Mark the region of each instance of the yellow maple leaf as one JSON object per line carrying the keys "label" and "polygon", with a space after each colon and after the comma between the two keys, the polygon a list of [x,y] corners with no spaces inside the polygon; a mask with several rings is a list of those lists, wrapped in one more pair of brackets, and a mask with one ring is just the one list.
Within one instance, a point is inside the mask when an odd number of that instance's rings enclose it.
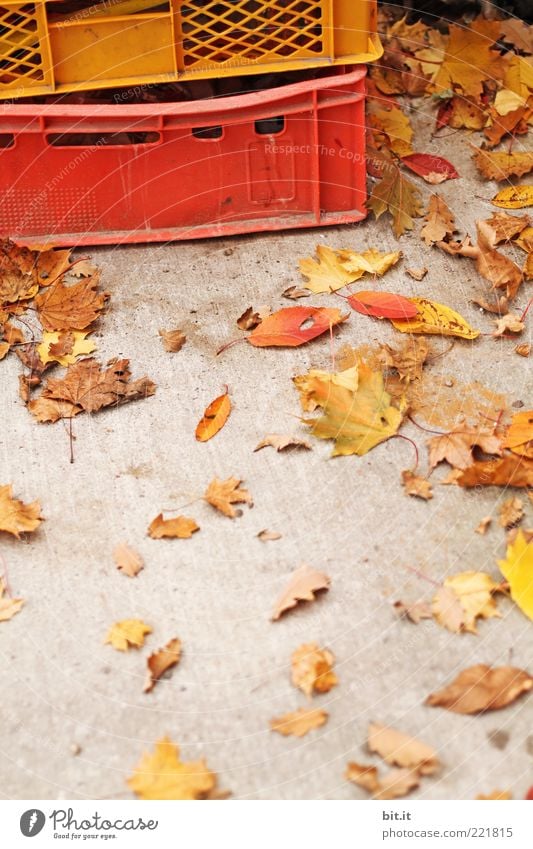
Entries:
{"label": "yellow maple leaf", "polygon": [[491,82],[502,79],[506,65],[499,52],[491,49],[499,39],[499,27],[498,22],[477,19],[468,27],[456,25],[450,25],[450,36],[443,62],[434,80],[433,89],[438,93],[449,90],[460,90],[463,94],[478,98],[483,93],[483,83],[487,80]]}
{"label": "yellow maple leaf", "polygon": [[20,612],[25,602],[23,598],[18,598],[4,597],[4,593],[6,592],[6,587],[2,578],[0,578],[0,621],[8,621],[16,614]]}
{"label": "yellow maple leaf", "polygon": [[525,57],[511,54],[508,58],[504,79],[505,87],[521,97],[525,103],[533,91],[533,57]]}
{"label": "yellow maple leaf", "polygon": [[419,311],[417,316],[412,319],[391,319],[392,323],[399,331],[407,333],[417,333],[433,335],[453,336],[473,340],[479,336],[479,332],[471,327],[462,316],[447,306],[422,298],[415,298],[408,299],[417,306]]}
{"label": "yellow maple leaf", "polygon": [[166,736],[156,742],[153,754],[145,753],[127,783],[133,792],[140,798],[146,800],[195,800],[205,798],[214,790],[216,783],[216,775],[209,770],[205,761],[183,762],[179,760],[179,748]]}
{"label": "yellow maple leaf", "polygon": [[141,648],[144,643],[144,636],[152,632],[152,628],[144,623],[142,620],[134,619],[129,619],[115,623],[110,629],[104,642],[106,644],[110,644],[116,649],[120,651],[126,651],[130,648]]}
{"label": "yellow maple leaf", "polygon": [[44,331],[41,343],[37,346],[37,351],[43,364],[51,362],[56,362],[64,366],[74,363],[79,356],[83,356],[92,353],[96,348],[95,343],[91,340],[87,340],[88,331],[72,331],[70,334],[72,338],[72,344],[68,353],[60,354],[54,351],[54,347],[61,343],[61,337],[65,336],[65,332],[55,331]]}
{"label": "yellow maple leaf", "polygon": [[433,604],[433,613],[436,620],[442,625],[452,631],[458,633],[464,631],[476,634],[476,618],[486,619],[501,616],[497,608],[496,603],[493,597],[494,593],[502,590],[502,586],[494,581],[488,573],[468,571],[446,578],[442,586],[447,590],[445,594],[440,593],[436,595]]}
{"label": "yellow maple leaf", "polygon": [[11,485],[0,486],[0,530],[13,535],[19,539],[21,533],[26,533],[34,531],[42,521],[39,502],[35,501],[29,504],[26,504],[19,500],[13,498]]}
{"label": "yellow maple leaf", "polygon": [[312,434],[320,438],[336,440],[332,456],[355,454],[362,455],[380,443],[388,439],[396,433],[402,421],[402,412],[390,404],[391,398],[384,388],[383,376],[381,372],[375,372],[361,359],[357,366],[358,379],[354,390],[340,380],[338,375],[316,371],[294,378],[295,384],[301,394],[304,409],[310,409],[310,403],[323,409],[320,418],[303,421],[312,428]]}
{"label": "yellow maple leaf", "polygon": [[526,616],[533,620],[533,543],[527,541],[522,531],[519,530],[514,541],[507,548],[506,559],[498,562],[500,569],[510,586],[511,597]]}
{"label": "yellow maple leaf", "polygon": [[315,393],[317,380],[323,383],[329,383],[340,386],[353,393],[357,391],[359,379],[358,374],[358,366],[356,365],[340,372],[332,373],[316,369],[311,369],[307,374],[296,376],[293,381],[297,387],[300,394],[300,401],[302,409],[307,412],[313,412],[319,405]]}
{"label": "yellow maple leaf", "polygon": [[338,252],[344,268],[348,271],[355,274],[359,274],[359,272],[380,276],[384,275],[388,270],[398,262],[402,255],[401,251],[385,253],[372,248],[361,253],[350,250],[342,250]]}
{"label": "yellow maple leaf", "polygon": [[378,147],[385,147],[400,156],[405,156],[413,153],[412,142],[414,132],[408,117],[398,108],[387,109],[371,109],[368,117],[371,127],[376,131],[373,135],[374,141]]}
{"label": "yellow maple leaf", "polygon": [[533,459],[533,410],[526,410],[513,415],[511,423],[508,428],[502,444],[516,454]]}
{"label": "yellow maple leaf", "polygon": [[325,293],[335,291],[356,280],[363,275],[363,271],[354,273],[346,270],[343,266],[338,252],[324,245],[317,245],[316,250],[318,261],[310,257],[301,259],[299,265],[302,275],[308,278],[306,288],[316,294]]}

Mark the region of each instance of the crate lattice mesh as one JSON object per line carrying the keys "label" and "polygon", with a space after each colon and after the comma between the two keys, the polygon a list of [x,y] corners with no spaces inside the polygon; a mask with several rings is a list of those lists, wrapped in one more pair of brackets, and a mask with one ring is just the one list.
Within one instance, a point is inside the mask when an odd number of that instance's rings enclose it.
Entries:
{"label": "crate lattice mesh", "polygon": [[39,29],[35,5],[26,3],[18,5],[4,6],[0,5],[0,86],[12,86],[20,83],[25,86],[37,85],[43,82],[44,78],[43,62],[40,50]]}

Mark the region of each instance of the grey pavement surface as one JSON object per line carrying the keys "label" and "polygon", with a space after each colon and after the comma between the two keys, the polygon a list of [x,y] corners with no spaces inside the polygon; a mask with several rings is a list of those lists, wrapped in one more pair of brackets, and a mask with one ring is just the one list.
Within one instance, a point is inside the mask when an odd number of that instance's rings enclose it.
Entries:
{"label": "grey pavement surface", "polygon": [[[500,787],[522,798],[533,781],[532,700],[527,697],[500,711],[470,718],[423,706],[425,697],[472,663],[527,665],[531,663],[531,622],[506,598],[499,602],[503,618],[480,623],[479,636],[453,635],[430,620],[415,626],[394,616],[393,601],[431,596],[433,586],[409,570],[414,567],[435,581],[468,568],[500,575],[495,561],[505,553],[504,534],[496,521],[484,538],[473,531],[484,516],[496,513],[507,493],[492,488],[479,493],[437,485],[429,504],[406,496],[400,485],[400,472],[412,465],[412,448],[402,440],[390,440],[363,457],[329,458],[331,444],[311,437],[312,452],[252,451],[267,432],[305,434],[291,377],[312,367],[330,368],[330,346],[327,336],[299,349],[255,349],[243,342],[216,358],[218,346],[240,334],[234,322],[248,305],[288,306],[280,292],[301,280],[296,263],[320,242],[336,247],[397,249],[388,222],[369,219],[362,225],[210,241],[89,250],[112,297],[97,333],[98,357],[129,356],[134,377],[148,374],[159,386],[152,398],[74,420],[75,464],[69,464],[68,427],[36,424],[17,397],[19,362],[12,356],[0,365],[3,411],[0,439],[1,483],[13,482],[17,497],[40,500],[47,521],[24,542],[2,537],[0,547],[14,593],[28,600],[21,614],[1,626],[1,794],[7,798],[131,798],[125,779],[156,739],[168,733],[187,760],[203,757],[235,799],[366,799],[365,793],[343,780],[346,761],[382,764],[364,750],[368,721],[386,722],[435,746],[444,765],[439,774],[425,779],[412,798],[465,800]],[[452,306],[487,334],[491,320],[469,301],[486,288],[470,261],[450,258],[422,243],[416,231],[399,241],[406,258],[384,278],[383,289],[427,296]],[[449,354],[428,366],[435,379],[435,405],[442,403],[437,382],[452,376],[459,388],[476,380],[516,401],[531,405],[531,361],[516,356],[513,343],[484,336],[474,343],[458,341]],[[312,702],[330,713],[328,724],[299,740],[270,732],[269,719],[308,704],[304,695],[290,684],[289,656],[299,644],[314,640],[334,652],[340,685]],[[491,215],[490,199],[497,187],[476,178],[465,133],[447,133],[442,141],[429,139],[433,120],[426,101],[418,117],[417,149],[450,157],[463,177],[438,188],[455,212],[460,229],[475,234],[474,219]],[[331,591],[275,623],[269,621],[272,605],[292,570],[304,561],[332,576]],[[197,499],[213,476],[242,477],[255,505],[232,522]],[[391,325],[354,314],[335,334],[335,346],[403,341]],[[142,693],[146,656],[176,635],[185,648],[181,664],[149,694]],[[202,528],[191,540],[150,540],[145,532],[159,511],[182,507]],[[112,622],[140,617],[154,628],[143,650],[120,653],[102,643]],[[198,445],[193,432],[203,410],[228,385],[234,407],[226,426],[211,442]],[[125,578],[114,567],[112,550],[123,541],[140,551],[147,565],[136,579]],[[180,354],[165,354],[157,330],[181,327],[189,338]],[[419,284],[406,275],[405,267],[428,265],[430,274]],[[262,543],[255,536],[264,527],[282,533],[280,541]],[[322,295],[299,303],[339,306],[338,298]],[[402,430],[423,448],[426,436],[409,424]],[[515,301],[518,312],[528,301],[527,284]],[[533,527],[533,504],[527,504],[525,526]]]}

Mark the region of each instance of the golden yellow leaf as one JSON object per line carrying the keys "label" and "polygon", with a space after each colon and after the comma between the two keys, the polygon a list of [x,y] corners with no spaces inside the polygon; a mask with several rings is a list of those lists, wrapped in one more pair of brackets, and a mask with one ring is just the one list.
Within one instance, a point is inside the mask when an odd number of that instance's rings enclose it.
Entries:
{"label": "golden yellow leaf", "polygon": [[[83,356],[92,353],[96,348],[95,344],[91,339],[86,339],[89,331],[44,331],[41,343],[37,346],[37,351],[43,364],[51,362],[56,362],[64,366],[74,363],[79,356]],[[70,337],[69,342],[66,346],[62,344],[67,336]],[[60,351],[53,346],[62,346]]]}
{"label": "golden yellow leaf", "polygon": [[317,643],[310,643],[299,646],[293,653],[291,659],[292,674],[291,679],[294,686],[302,690],[307,696],[311,696],[314,691],[322,693],[327,692],[338,683],[338,678],[332,669],[334,661],[334,656],[328,649],[320,649]]}
{"label": "golden yellow leaf", "polygon": [[152,632],[152,628],[141,620],[135,619],[129,619],[116,622],[110,629],[104,642],[106,644],[110,644],[116,649],[120,651],[126,651],[130,648],[140,649],[144,644],[144,640],[146,635]]}
{"label": "golden yellow leaf", "polygon": [[507,179],[512,176],[520,177],[528,173],[533,170],[533,152],[496,152],[475,148],[475,152],[473,156],[476,166],[483,176],[488,180],[502,181]]}
{"label": "golden yellow leaf", "polygon": [[529,458],[533,458],[533,410],[526,410],[513,415],[511,423],[508,428],[503,441],[503,446],[510,449],[514,453],[521,456]]}
{"label": "golden yellow leaf", "polygon": [[500,570],[509,584],[511,597],[526,616],[533,620],[533,543],[527,541],[523,531],[519,530],[513,542],[507,547],[506,558],[498,563]]}
{"label": "golden yellow leaf", "polygon": [[516,209],[528,207],[533,205],[533,185],[520,185],[516,186],[510,186],[498,192],[492,200],[493,205],[506,209]]}
{"label": "golden yellow leaf", "polygon": [[308,374],[294,378],[294,382],[302,397],[302,404],[307,411],[313,405],[322,409],[320,418],[304,420],[305,424],[312,428],[312,434],[320,438],[336,440],[332,456],[355,454],[362,455],[397,432],[402,420],[402,412],[391,404],[390,395],[385,391],[382,373],[374,371],[361,359],[357,367],[358,378],[355,391],[351,387],[356,383],[353,368],[335,375],[312,370]]}
{"label": "golden yellow leaf", "polygon": [[117,569],[129,577],[134,577],[145,567],[141,556],[127,544],[121,544],[116,546],[113,553]]}
{"label": "golden yellow leaf", "polygon": [[19,613],[25,603],[25,600],[21,598],[12,598],[8,596],[4,597],[6,590],[6,586],[4,580],[0,577],[0,621],[7,621],[13,618],[13,616]]}
{"label": "golden yellow leaf", "polygon": [[451,684],[441,690],[429,695],[426,701],[427,705],[442,707],[453,712],[461,714],[473,714],[488,710],[500,709],[510,704],[522,695],[533,688],[533,679],[526,671],[508,666],[492,668],[484,664],[479,664],[461,671]]}
{"label": "golden yellow leaf", "polygon": [[140,798],[146,800],[193,800],[205,798],[215,789],[216,777],[208,768],[204,760],[193,762],[180,762],[179,757],[179,750],[167,736],[155,743],[155,750],[153,754],[144,753],[132,776],[126,781],[131,790]]}
{"label": "golden yellow leaf", "polygon": [[307,734],[311,730],[313,730],[325,724],[328,718],[327,712],[319,709],[313,709],[301,708],[294,712],[272,719],[270,723],[271,729],[285,736],[292,736],[301,737]]}
{"label": "golden yellow leaf", "polygon": [[367,746],[370,752],[377,753],[389,764],[403,768],[415,769],[422,775],[429,775],[435,773],[440,767],[440,762],[434,749],[422,742],[393,728],[374,722],[369,725]]}
{"label": "golden yellow leaf", "polygon": [[338,252],[341,259],[343,267],[350,272],[358,275],[357,280],[363,275],[358,272],[366,273],[377,276],[382,276],[399,261],[402,255],[401,251],[384,253],[372,248],[360,253],[350,250],[342,250]]}
{"label": "golden yellow leaf", "polygon": [[492,82],[502,79],[504,71],[504,60],[495,48],[499,35],[499,22],[476,19],[468,26],[451,24],[449,29],[450,35],[443,62],[435,78],[433,85],[434,91],[438,93],[460,89],[464,95],[479,98],[483,91],[483,84],[488,80]]}
{"label": "golden yellow leaf", "polygon": [[409,119],[400,108],[387,109],[371,108],[368,114],[369,125],[374,129],[373,138],[378,149],[384,146],[387,150],[391,150],[400,157],[413,153],[412,141],[414,133]]}
{"label": "golden yellow leaf", "polygon": [[200,529],[195,520],[184,516],[180,516],[170,519],[165,520],[161,512],[151,523],[148,529],[149,536],[154,539],[160,539],[164,537],[170,538],[187,539],[191,537],[193,533]]}
{"label": "golden yellow leaf", "polygon": [[347,271],[342,263],[338,252],[324,245],[317,245],[316,252],[318,262],[311,258],[301,259],[299,265],[302,275],[308,279],[304,286],[315,294],[325,293],[335,291],[356,280],[363,275],[363,271],[354,273]]}
{"label": "golden yellow leaf", "polygon": [[232,506],[234,504],[246,503],[252,506],[253,502],[249,491],[240,487],[241,479],[232,477],[223,481],[216,476],[210,483],[203,497],[209,504],[229,518],[234,518],[239,515],[239,511]]}
{"label": "golden yellow leaf", "polygon": [[282,614],[295,607],[301,601],[314,601],[316,592],[328,590],[331,582],[330,578],[324,573],[320,572],[305,564],[304,564],[294,571],[287,585],[278,599],[275,605],[274,612],[272,616],[272,620],[278,620]]}
{"label": "golden yellow leaf", "polygon": [[408,320],[392,319],[391,321],[394,327],[401,332],[408,333],[418,333],[434,335],[451,336],[473,340],[479,336],[479,332],[471,327],[462,316],[447,306],[422,298],[414,298],[408,299],[418,307],[419,312],[417,317]]}
{"label": "golden yellow leaf", "polygon": [[433,614],[437,622],[455,633],[467,632],[477,634],[476,623],[477,618],[487,619],[501,616],[498,610],[493,596],[497,592],[502,592],[502,585],[494,582],[488,573],[468,571],[445,578],[443,585],[444,593],[438,591],[433,600]]}
{"label": "golden yellow leaf", "polygon": [[4,485],[0,487],[0,532],[6,532],[20,539],[20,533],[28,533],[34,531],[39,525],[43,519],[39,502],[37,501],[27,504],[14,498],[12,494],[12,485]]}
{"label": "golden yellow leaf", "polygon": [[170,669],[177,665],[181,658],[181,642],[178,638],[173,638],[162,648],[150,655],[147,660],[147,676],[143,689],[144,693],[152,691],[159,679]]}

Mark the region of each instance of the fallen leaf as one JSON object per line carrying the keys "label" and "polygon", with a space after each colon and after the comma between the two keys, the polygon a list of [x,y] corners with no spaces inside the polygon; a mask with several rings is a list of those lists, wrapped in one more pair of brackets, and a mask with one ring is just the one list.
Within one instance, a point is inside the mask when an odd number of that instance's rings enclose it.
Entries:
{"label": "fallen leaf", "polygon": [[316,250],[317,261],[312,258],[301,259],[299,265],[302,275],[307,278],[306,288],[316,294],[336,291],[356,279],[352,273],[348,272],[341,262],[338,252],[324,245],[317,245]]}
{"label": "fallen leaf", "polygon": [[511,260],[495,249],[493,230],[486,221],[476,221],[478,239],[476,263],[478,272],[496,288],[505,288],[507,297],[510,298],[514,297],[523,280],[522,270]]}
{"label": "fallen leaf", "polygon": [[328,590],[330,586],[331,580],[326,574],[318,571],[304,564],[295,570],[286,586],[276,602],[272,616],[273,621],[277,620],[287,611],[297,606],[300,601],[314,601],[316,592]]}
{"label": "fallen leaf", "polygon": [[398,615],[407,618],[415,624],[419,624],[421,620],[434,618],[431,607],[427,602],[419,601],[412,603],[405,603],[401,601],[396,601],[393,606]]}
{"label": "fallen leaf", "polygon": [[392,163],[386,163],[382,169],[383,177],[373,188],[366,205],[374,214],[377,220],[387,211],[392,217],[394,235],[398,238],[408,230],[412,230],[414,226],[413,218],[420,217],[423,212],[419,190],[410,181],[406,179],[397,166]]}
{"label": "fallen leaf", "polygon": [[380,351],[385,366],[396,370],[399,376],[401,381],[408,385],[413,382],[422,379],[423,369],[429,354],[429,347],[427,342],[424,338],[410,337],[404,341],[399,349],[388,345],[382,345]]}
{"label": "fallen leaf", "polygon": [[229,518],[236,518],[241,512],[237,510],[231,505],[245,503],[252,507],[253,502],[249,491],[240,487],[241,479],[235,477],[231,477],[223,481],[216,476],[210,483],[203,497],[209,504]]}
{"label": "fallen leaf", "polygon": [[529,357],[531,352],[531,344],[520,344],[515,347],[515,352],[520,356],[525,357]]}
{"label": "fallen leaf", "polygon": [[267,434],[263,440],[255,447],[254,452],[270,446],[275,448],[278,453],[289,449],[300,448],[308,450],[311,450],[311,445],[307,442],[295,436],[278,434]]}
{"label": "fallen leaf", "polygon": [[[520,232],[519,236],[515,239],[515,243],[523,250],[527,253],[533,252],[533,227],[527,226]],[[529,216],[524,216],[527,217],[529,220]],[[524,220],[519,218],[518,220]]]}
{"label": "fallen leaf", "polygon": [[426,700],[426,704],[437,707],[442,707],[455,713],[464,714],[474,714],[489,710],[497,710],[505,707],[533,688],[533,678],[525,671],[508,666],[492,668],[484,664],[479,664],[468,668],[459,673],[452,683],[443,689],[429,695]]}
{"label": "fallen leaf", "polygon": [[387,252],[384,253],[372,248],[360,253],[350,250],[342,250],[338,252],[344,268],[354,275],[352,282],[360,278],[366,273],[374,276],[382,276],[401,259],[402,255],[401,251]]}
{"label": "fallen leaf", "polygon": [[282,292],[282,297],[293,300],[296,300],[301,298],[310,297],[311,293],[309,289],[295,286],[291,286],[286,289]]}
{"label": "fallen leaf", "polygon": [[533,458],[533,410],[526,410],[513,415],[511,423],[506,432],[503,442],[504,447],[508,448],[514,453],[524,457]]}
{"label": "fallen leaf", "polygon": [[396,294],[379,291],[360,291],[349,296],[348,301],[351,307],[356,311],[362,314],[378,318],[397,319],[408,319],[417,316],[418,312],[418,308],[407,298]]}
{"label": "fallen leaf", "polygon": [[405,270],[408,275],[413,279],[419,282],[424,279],[428,272],[428,270],[425,266],[417,269],[415,268],[406,268]]}
{"label": "fallen leaf", "polygon": [[148,397],[155,393],[155,384],[146,377],[130,382],[129,359],[114,359],[109,362],[108,367],[103,369],[100,363],[93,358],[87,358],[76,362],[68,367],[65,377],[56,379],[49,378],[40,396],[28,404],[28,408],[39,422],[54,422],[62,418],[71,418],[83,411],[92,413],[109,406],[113,406],[130,401]]}
{"label": "fallen leaf", "polygon": [[320,649],[317,643],[303,644],[294,651],[291,658],[292,673],[291,677],[292,683],[310,697],[314,691],[321,693],[327,692],[339,682],[332,668],[335,659],[333,655],[328,649]]}
{"label": "fallen leaf", "polygon": [[525,152],[499,152],[489,151],[479,148],[474,148],[473,158],[476,165],[481,174],[488,180],[493,180],[498,181],[507,180],[513,176],[520,177],[528,173],[533,170],[533,153]]}
{"label": "fallen leaf", "polygon": [[206,442],[217,434],[226,422],[231,411],[231,402],[227,391],[222,395],[213,400],[206,409],[202,418],[197,426],[195,434],[197,441]]}
{"label": "fallen leaf", "polygon": [[301,406],[304,411],[311,412],[320,406],[315,393],[317,379],[322,383],[341,386],[351,392],[356,392],[359,384],[358,367],[357,365],[348,368],[340,372],[332,373],[316,369],[312,369],[305,375],[301,375],[294,378],[294,382],[300,394],[300,400]]}
{"label": "fallen leaf", "polygon": [[476,800],[512,800],[512,795],[510,791],[493,790],[490,794],[485,795],[480,793],[477,797],[476,795]]}
{"label": "fallen leaf", "polygon": [[492,200],[493,205],[506,209],[516,209],[528,207],[533,205],[533,185],[520,185],[518,186],[510,186],[498,192]]}
{"label": "fallen leaf", "polygon": [[428,246],[438,242],[444,241],[455,233],[455,219],[453,214],[447,205],[438,194],[432,194],[430,198],[428,209],[424,219],[426,222],[419,233]]}
{"label": "fallen leaf", "polygon": [[502,585],[495,582],[486,572],[467,571],[446,578],[434,597],[433,604],[433,614],[437,622],[454,633],[467,632],[477,634],[476,623],[477,618],[487,619],[500,616],[494,597],[494,593],[503,591]]}
{"label": "fallen leaf", "polygon": [[490,302],[480,296],[473,297],[471,302],[480,307],[484,310],[491,313],[501,315],[507,314],[509,307],[507,297],[506,299],[503,295],[498,298],[498,301]]}
{"label": "fallen leaf", "polygon": [[417,497],[426,500],[433,498],[433,495],[430,482],[426,479],[422,477],[414,475],[410,470],[402,471],[402,484],[407,495]]}
{"label": "fallen leaf", "polygon": [[95,343],[91,339],[86,339],[88,331],[44,331],[42,341],[37,347],[37,352],[44,365],[52,362],[56,362],[64,366],[75,363],[78,357],[92,353],[96,347]]}
{"label": "fallen leaf", "polygon": [[377,767],[360,765],[349,761],[345,775],[346,779],[366,790],[373,795],[374,800],[387,800],[404,797],[419,785],[420,781],[419,773],[415,770],[401,769],[393,769],[380,779]]}
{"label": "fallen leaf", "polygon": [[161,329],[159,331],[159,335],[162,339],[164,350],[172,353],[179,352],[185,343],[187,338],[180,329],[169,330]]}
{"label": "fallen leaf", "polygon": [[141,556],[127,544],[123,543],[115,547],[113,554],[117,569],[129,577],[134,577],[145,567]]}
{"label": "fallen leaf", "polygon": [[402,414],[400,410],[392,406],[390,396],[384,389],[383,374],[373,371],[362,359],[357,367],[358,377],[357,389],[353,390],[338,380],[333,380],[352,370],[324,378],[319,371],[294,378],[294,382],[300,393],[306,409],[310,409],[309,402],[321,408],[322,414],[318,419],[303,419],[304,423],[311,428],[314,436],[324,439],[332,439],[336,442],[331,456],[355,454],[362,455],[395,434],[402,422]]}
{"label": "fallen leaf", "polygon": [[30,533],[37,529],[43,519],[39,502],[35,501],[27,504],[14,498],[12,494],[12,485],[0,485],[0,532],[8,533],[20,539],[20,533]]}
{"label": "fallen leaf", "polygon": [[476,445],[485,453],[489,454],[502,455],[502,445],[501,438],[489,431],[479,430],[472,431],[468,430],[458,430],[434,437],[428,441],[430,469],[434,468],[441,462],[448,462],[453,468],[464,470],[471,466],[473,462],[473,449]]}
{"label": "fallen leaf", "polygon": [[252,306],[250,306],[242,313],[236,321],[237,326],[242,330],[248,331],[252,330],[260,324],[262,320],[260,313],[254,310]]}
{"label": "fallen leaf", "polygon": [[430,154],[414,153],[401,157],[403,164],[412,171],[423,178],[427,183],[435,185],[451,179],[455,179],[460,176],[453,165],[447,160],[441,157]]}
{"label": "fallen leaf", "polygon": [[280,533],[266,529],[264,529],[257,534],[258,539],[263,542],[270,541],[275,541],[280,539],[283,537]]}
{"label": "fallen leaf", "polygon": [[100,277],[98,272],[92,276],[84,278],[77,283],[70,286],[65,286],[62,280],[58,280],[43,292],[35,297],[35,304],[39,317],[44,329],[49,331],[72,330],[84,330],[99,317],[109,296],[108,292],[99,291]]}
{"label": "fallen leaf", "polygon": [[499,22],[477,18],[468,26],[451,24],[449,28],[449,40],[445,51],[444,60],[433,81],[433,89],[437,94],[450,90],[455,91],[459,90],[462,94],[479,99],[483,92],[483,85],[488,80],[492,81],[503,79],[504,61],[500,53],[495,48],[499,33]]}
{"label": "fallen leaf", "polygon": [[497,460],[476,462],[461,472],[457,479],[458,485],[463,487],[494,486],[533,487],[533,461],[510,453]]}
{"label": "fallen leaf", "polygon": [[523,53],[528,54],[533,54],[533,28],[520,18],[511,17],[499,21],[499,29],[504,41]]}
{"label": "fallen leaf", "polygon": [[322,307],[287,307],[270,315],[263,320],[259,326],[246,337],[248,342],[256,347],[296,347],[312,340],[346,320],[348,316],[342,315],[338,309]]}
{"label": "fallen leaf", "polygon": [[507,547],[506,558],[498,562],[499,568],[509,584],[511,597],[526,616],[533,620],[533,542],[527,541],[523,531],[519,530],[516,535],[515,540]]}
{"label": "fallen leaf", "polygon": [[21,598],[12,598],[8,596],[5,597],[6,587],[4,580],[0,577],[0,621],[7,621],[13,618],[13,616],[19,613],[25,603],[25,600]]}
{"label": "fallen leaf", "polygon": [[373,130],[373,137],[374,143],[378,149],[384,147],[402,158],[412,153],[412,141],[414,132],[409,119],[401,109],[396,107],[391,109],[370,108],[368,112],[368,121]]}
{"label": "fallen leaf", "polygon": [[433,335],[452,336],[473,340],[479,336],[479,331],[473,329],[459,313],[444,305],[422,298],[417,297],[409,299],[418,309],[418,315],[412,319],[391,319],[392,323],[398,331],[408,333],[420,333]]}
{"label": "fallen leaf", "polygon": [[507,530],[517,526],[522,521],[524,514],[523,504],[522,500],[516,497],[511,497],[502,504],[499,513],[499,517],[500,525]]}
{"label": "fallen leaf", "polygon": [[131,648],[139,649],[143,646],[146,635],[152,633],[152,628],[144,623],[142,620],[134,619],[130,619],[117,622],[110,629],[104,642],[106,644],[110,644],[117,650],[124,652]]}
{"label": "fallen leaf", "polygon": [[485,221],[486,227],[492,231],[492,236],[491,243],[496,244],[509,241],[516,238],[525,231],[529,229],[530,219],[529,215],[519,216],[511,215],[505,212],[494,212],[490,219]]}
{"label": "fallen leaf", "polygon": [[525,329],[525,324],[521,321],[521,317],[516,314],[509,313],[494,322],[495,326],[495,330],[492,336],[499,337],[508,333],[520,333]]}
{"label": "fallen leaf", "polygon": [[271,720],[270,725],[272,730],[286,736],[290,736],[303,737],[310,731],[320,727],[325,724],[328,718],[327,712],[319,709],[313,709],[301,708],[296,711]]}
{"label": "fallen leaf", "polygon": [[370,752],[379,754],[389,765],[415,770],[421,775],[430,775],[436,772],[440,767],[440,763],[436,753],[432,748],[418,740],[390,727],[376,723],[370,723],[367,744]]}
{"label": "fallen leaf", "polygon": [[173,638],[161,649],[151,654],[147,659],[147,677],[142,691],[146,693],[152,691],[156,684],[165,673],[179,663],[181,656],[181,642],[178,638]]}
{"label": "fallen leaf", "polygon": [[153,754],[144,753],[131,778],[126,781],[128,785],[138,798],[148,800],[191,800],[204,799],[214,790],[216,783],[216,775],[209,770],[205,761],[183,762],[179,761],[179,750],[167,736],[156,742]]}
{"label": "fallen leaf", "polygon": [[482,519],[479,524],[475,530],[475,532],[481,535],[485,535],[492,522],[492,516],[487,516]]}
{"label": "fallen leaf", "polygon": [[192,534],[200,529],[195,520],[184,516],[180,516],[170,519],[164,519],[161,512],[150,524],[148,531],[149,536],[154,539],[169,538],[173,538],[186,539],[192,537]]}

